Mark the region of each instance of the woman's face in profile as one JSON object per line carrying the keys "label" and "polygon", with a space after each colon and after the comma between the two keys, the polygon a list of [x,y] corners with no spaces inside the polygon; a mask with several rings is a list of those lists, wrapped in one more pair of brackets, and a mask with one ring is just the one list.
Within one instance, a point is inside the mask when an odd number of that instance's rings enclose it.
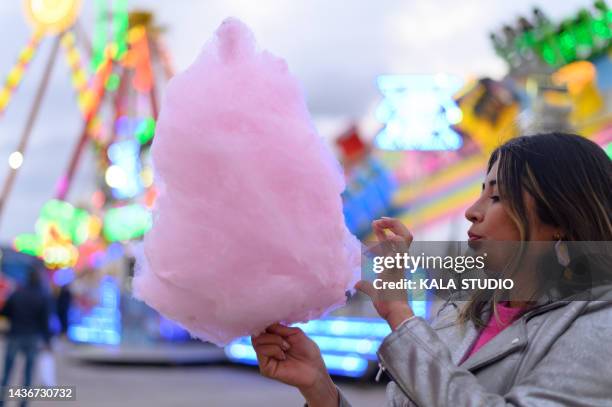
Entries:
{"label": "woman's face in profile", "polygon": [[500,200],[497,182],[498,161],[496,161],[486,176],[482,186],[481,196],[465,211],[465,217],[473,224],[468,231],[468,238],[470,242],[482,240],[505,241],[516,241],[520,240],[520,234],[518,229],[509,215],[507,210],[504,205]]}
{"label": "woman's face in profile", "polygon": [[[468,232],[469,246],[479,254],[487,253],[487,265],[490,271],[502,269],[518,248],[521,237],[517,225],[513,222],[505,203],[501,201],[499,196],[497,175],[498,169],[498,162],[496,161],[485,178],[480,196],[473,205],[466,210],[465,216],[472,224]],[[523,197],[528,214],[528,219],[530,234],[528,241],[551,241],[556,231],[554,227],[543,224],[536,215],[534,199],[528,194],[524,192]],[[529,253],[538,257],[543,245],[532,244]]]}
{"label": "woman's face in profile", "polygon": [[[497,241],[520,241],[519,229],[512,220],[504,202],[500,200],[499,196],[497,175],[499,162],[496,161],[484,180],[480,197],[466,210],[465,216],[473,224],[468,231],[468,239],[472,241],[484,240]],[[530,234],[528,241],[546,241],[553,240],[557,231],[555,227],[542,223],[536,214],[534,199],[531,195],[524,193],[523,197],[528,214],[528,219]]]}

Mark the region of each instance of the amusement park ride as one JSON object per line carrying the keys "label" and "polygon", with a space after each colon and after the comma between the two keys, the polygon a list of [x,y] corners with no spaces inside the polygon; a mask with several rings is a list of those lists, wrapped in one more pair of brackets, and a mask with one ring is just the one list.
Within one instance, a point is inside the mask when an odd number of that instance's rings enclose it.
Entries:
{"label": "amusement park ride", "polygon": [[[21,52],[17,62],[9,72],[0,93],[0,115],[5,112],[43,42],[50,41],[52,46],[15,150],[10,155],[8,172],[0,193],[0,220],[23,161],[54,67],[62,52],[74,86],[75,108],[81,112],[82,124],[64,173],[57,182],[54,197],[42,206],[34,233],[15,236],[14,250],[42,259],[48,271],[52,289],[71,283],[77,299],[68,333],[69,338],[76,342],[116,345],[122,342],[122,298],[133,301],[128,295],[132,262],[129,261],[130,241],[141,238],[151,225],[150,209],[156,196],[149,154],[158,112],[158,82],[166,82],[173,74],[172,64],[161,37],[162,29],[155,24],[152,14],[144,11],[128,12],[128,0],[97,0],[93,2],[96,18],[91,42],[78,19],[81,6],[81,0],[26,0],[24,4],[25,13],[33,29],[31,39]],[[76,173],[88,148],[95,152],[97,172],[97,190],[91,197],[88,207],[75,207],[68,200]],[[180,330],[148,308],[147,320],[156,319],[157,332],[151,336],[155,338]]]}
{"label": "amusement park ride", "polygon": [[[172,63],[152,14],[144,11],[128,12],[128,0],[94,0],[95,20],[90,41],[80,19],[81,0],[24,0],[24,10],[34,31],[0,89],[0,119],[8,119],[6,111],[43,42],[52,42],[51,50],[38,83],[24,127],[8,160],[8,172],[0,192],[0,222],[21,168],[54,66],[62,53],[69,69],[82,125],[63,175],[57,181],[54,197],[42,206],[34,233],[15,236],[13,249],[3,249],[0,297],[6,294],[11,279],[20,280],[18,268],[6,266],[26,255],[45,263],[53,289],[71,283],[77,298],[67,336],[74,342],[90,344],[99,351],[94,358],[108,361],[110,354],[132,361],[140,357],[115,351],[122,348],[161,349],[160,343],[193,344],[185,330],[131,297],[132,242],[140,240],[152,224],[150,211],[156,196],[149,154],[159,107],[159,87],[173,75]],[[382,215],[396,215],[418,232],[457,216],[478,192],[487,155],[496,144],[519,133],[521,123],[532,120],[524,114],[536,111],[540,118],[550,114],[553,126],[567,125],[606,147],[612,157],[612,122],[606,100],[612,89],[612,84],[602,85],[597,79],[612,76],[612,64],[608,56],[612,37],[612,13],[600,0],[592,12],[584,11],[556,27],[538,10],[531,19],[520,18],[518,28],[504,27],[504,36],[496,34],[491,37],[497,53],[508,62],[509,75],[500,82],[485,77],[462,86],[455,78],[439,74],[428,77],[381,76],[378,81],[384,99],[376,114],[384,125],[375,142],[377,149],[364,142],[355,126],[336,140],[347,176],[347,188],[343,195],[345,219],[350,230],[361,238],[368,238],[370,221]],[[351,377],[365,377],[372,371],[378,346],[390,330],[369,305],[356,298],[348,306],[325,318],[299,325],[318,343],[330,372]],[[95,151],[98,185],[87,207],[76,207],[69,202],[71,188],[87,148]],[[225,356],[236,363],[256,364],[256,357],[248,338],[239,338],[225,348]],[[428,316],[427,292],[409,297],[417,315]],[[192,355],[175,353],[165,359],[193,361]],[[580,52],[572,52],[570,44],[581,44]],[[219,352],[202,358],[219,358]]]}

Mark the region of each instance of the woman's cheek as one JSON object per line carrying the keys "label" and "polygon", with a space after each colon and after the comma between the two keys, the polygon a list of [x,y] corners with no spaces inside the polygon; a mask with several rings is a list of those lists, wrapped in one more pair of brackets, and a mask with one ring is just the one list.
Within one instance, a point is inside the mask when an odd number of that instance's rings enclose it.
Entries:
{"label": "woman's cheek", "polygon": [[484,233],[487,237],[493,240],[512,241],[518,241],[520,238],[520,234],[518,229],[508,214],[505,208],[499,203],[495,203],[490,205],[487,211],[487,232],[491,233]]}

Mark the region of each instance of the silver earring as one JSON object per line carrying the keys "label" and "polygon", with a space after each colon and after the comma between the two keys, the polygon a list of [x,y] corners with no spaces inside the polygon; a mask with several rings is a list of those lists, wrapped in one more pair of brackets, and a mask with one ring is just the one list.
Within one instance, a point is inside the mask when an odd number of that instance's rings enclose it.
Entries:
{"label": "silver earring", "polygon": [[566,267],[570,264],[570,258],[568,249],[566,244],[562,241],[560,237],[559,238],[557,242],[556,242],[554,247],[557,259],[557,260],[561,266]]}

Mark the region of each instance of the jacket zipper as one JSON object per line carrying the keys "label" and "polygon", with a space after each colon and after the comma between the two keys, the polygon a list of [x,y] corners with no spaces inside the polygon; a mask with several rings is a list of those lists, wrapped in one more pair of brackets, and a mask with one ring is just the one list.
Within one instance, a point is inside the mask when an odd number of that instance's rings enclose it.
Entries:
{"label": "jacket zipper", "polygon": [[385,371],[385,369],[379,361],[378,364],[379,368],[377,373],[375,377],[375,382],[379,382],[383,372]]}
{"label": "jacket zipper", "polygon": [[400,389],[404,395],[413,405],[418,406],[418,405],[409,395],[409,393],[406,388],[395,379],[391,373],[383,364],[382,358],[378,354],[379,361],[378,366],[379,364],[379,370],[376,376],[375,380],[378,382],[383,372],[387,372],[386,373],[389,377]]}

